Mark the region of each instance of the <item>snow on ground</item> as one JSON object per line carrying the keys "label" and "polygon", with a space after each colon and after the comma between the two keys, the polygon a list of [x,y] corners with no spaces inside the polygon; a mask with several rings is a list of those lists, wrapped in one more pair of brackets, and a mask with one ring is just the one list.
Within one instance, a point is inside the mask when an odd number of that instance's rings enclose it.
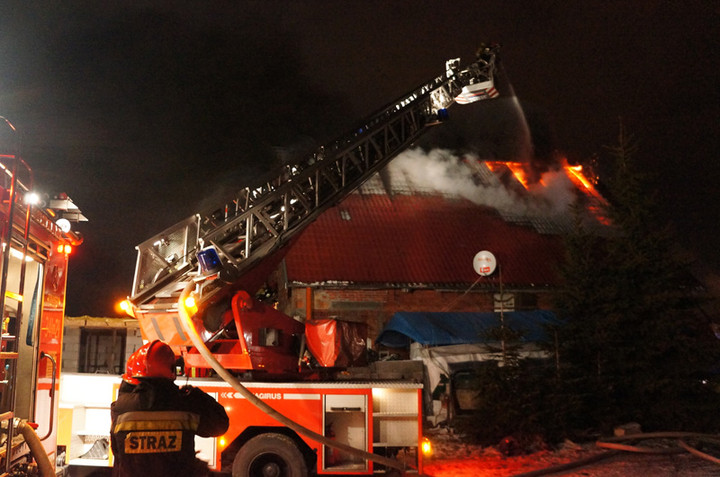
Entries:
{"label": "snow on ground", "polygon": [[[507,457],[493,447],[484,447],[468,444],[461,437],[441,434],[430,437],[434,448],[434,456],[424,461],[423,474],[429,477],[491,477],[532,476],[547,475],[569,477],[630,477],[634,476],[653,477],[720,477],[720,465],[687,453],[673,454],[643,454],[634,452],[614,451],[598,447],[593,443],[579,445],[568,441],[555,450],[541,450],[528,455]],[[570,465],[579,461],[587,464],[576,467]]]}

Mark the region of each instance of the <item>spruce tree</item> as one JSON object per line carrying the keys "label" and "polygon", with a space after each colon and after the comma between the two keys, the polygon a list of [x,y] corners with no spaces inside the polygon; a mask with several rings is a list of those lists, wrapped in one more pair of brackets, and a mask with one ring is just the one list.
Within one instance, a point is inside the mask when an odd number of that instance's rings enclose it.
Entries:
{"label": "spruce tree", "polygon": [[581,207],[576,210],[576,228],[566,239],[567,259],[562,270],[565,284],[557,302],[558,312],[566,322],[559,333],[561,381],[566,387],[569,400],[578,404],[574,409],[577,425],[598,426],[605,430],[624,421],[637,421],[647,427],[681,427],[703,423],[710,426],[710,416],[700,417],[710,397],[702,386],[699,376],[717,361],[718,345],[707,321],[693,311],[689,274],[673,252],[671,236],[657,217],[655,196],[648,191],[649,178],[637,168],[634,158],[637,148],[621,129],[618,145],[609,150],[612,160],[612,173],[606,184],[609,203],[606,213],[612,224],[600,235],[583,226]]}

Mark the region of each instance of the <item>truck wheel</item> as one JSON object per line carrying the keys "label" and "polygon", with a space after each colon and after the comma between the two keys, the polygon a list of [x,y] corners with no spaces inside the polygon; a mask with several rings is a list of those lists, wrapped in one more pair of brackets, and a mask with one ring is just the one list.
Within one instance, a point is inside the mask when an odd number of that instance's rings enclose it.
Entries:
{"label": "truck wheel", "polygon": [[282,434],[264,434],[252,438],[240,448],[235,457],[232,468],[232,477],[307,477],[308,473],[307,466],[302,454],[292,439]]}

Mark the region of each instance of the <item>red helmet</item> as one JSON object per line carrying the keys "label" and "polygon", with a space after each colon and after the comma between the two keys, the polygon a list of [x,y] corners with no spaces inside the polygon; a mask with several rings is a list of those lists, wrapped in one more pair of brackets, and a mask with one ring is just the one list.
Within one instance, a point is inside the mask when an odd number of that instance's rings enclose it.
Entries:
{"label": "red helmet", "polygon": [[176,357],[170,346],[159,340],[155,340],[142,346],[131,355],[127,362],[126,373],[121,377],[127,382],[131,384],[140,384],[136,377],[158,377],[174,379],[176,377],[175,370]]}

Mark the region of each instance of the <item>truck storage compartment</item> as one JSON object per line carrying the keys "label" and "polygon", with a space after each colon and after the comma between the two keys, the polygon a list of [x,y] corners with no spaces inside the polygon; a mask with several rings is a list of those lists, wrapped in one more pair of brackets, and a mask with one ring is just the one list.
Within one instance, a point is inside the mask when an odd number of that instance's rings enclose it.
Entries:
{"label": "truck storage compartment", "polygon": [[[325,395],[324,416],[324,435],[334,439],[339,442],[364,451],[368,451],[368,442],[367,395],[363,394],[348,395],[334,394]],[[323,445],[323,469],[336,471],[347,470],[357,471],[366,470],[368,465],[365,460],[357,456]]]}

